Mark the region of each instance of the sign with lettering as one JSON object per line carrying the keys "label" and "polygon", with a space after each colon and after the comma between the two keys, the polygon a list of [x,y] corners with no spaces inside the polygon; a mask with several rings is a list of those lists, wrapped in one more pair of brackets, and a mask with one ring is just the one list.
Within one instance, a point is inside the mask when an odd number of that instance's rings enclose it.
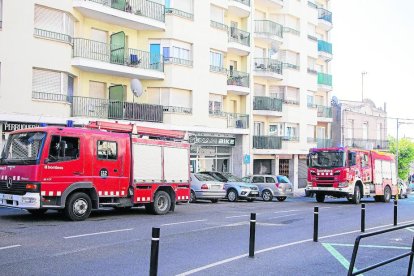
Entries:
{"label": "sign with lettering", "polygon": [[2,125],[2,131],[5,132],[10,132],[22,129],[38,127],[40,126],[40,124],[34,123],[15,122],[4,122]]}
{"label": "sign with lettering", "polygon": [[189,136],[189,142],[192,144],[208,145],[223,146],[235,146],[235,138],[229,137],[225,137],[205,136],[200,136],[193,135]]}

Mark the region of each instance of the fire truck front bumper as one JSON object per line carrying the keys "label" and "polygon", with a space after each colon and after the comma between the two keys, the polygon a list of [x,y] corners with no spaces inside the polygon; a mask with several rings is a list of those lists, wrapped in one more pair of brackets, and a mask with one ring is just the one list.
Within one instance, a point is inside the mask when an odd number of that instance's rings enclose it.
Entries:
{"label": "fire truck front bumper", "polygon": [[40,194],[38,193],[26,193],[23,195],[18,195],[4,194],[0,193],[0,206],[11,207],[11,208],[32,209],[39,209],[40,207]]}
{"label": "fire truck front bumper", "polygon": [[329,187],[317,186],[313,186],[308,184],[308,185],[306,188],[307,191],[311,193],[323,193],[327,195],[332,195],[336,196],[340,195],[345,196],[349,195],[353,195],[354,191],[353,188],[348,186],[344,187]]}

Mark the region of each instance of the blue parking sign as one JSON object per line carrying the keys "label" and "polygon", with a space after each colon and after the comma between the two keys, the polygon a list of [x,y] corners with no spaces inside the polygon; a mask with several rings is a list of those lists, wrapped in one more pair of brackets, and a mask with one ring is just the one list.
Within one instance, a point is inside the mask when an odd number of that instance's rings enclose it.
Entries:
{"label": "blue parking sign", "polygon": [[244,164],[250,164],[250,155],[249,154],[245,154],[244,157]]}

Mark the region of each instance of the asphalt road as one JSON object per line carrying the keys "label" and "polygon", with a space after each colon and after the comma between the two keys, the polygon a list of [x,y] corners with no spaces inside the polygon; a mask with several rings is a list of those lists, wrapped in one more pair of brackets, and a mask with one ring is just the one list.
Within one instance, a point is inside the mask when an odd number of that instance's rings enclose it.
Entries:
{"label": "asphalt road", "polygon": [[[345,200],[331,200],[319,205],[311,198],[295,198],[282,202],[245,202],[231,203],[224,201],[214,204],[207,202],[179,205],[174,213],[163,216],[147,215],[143,209],[138,208],[128,211],[103,210],[94,212],[88,220],[81,222],[68,222],[56,212],[49,211],[44,217],[36,218],[24,211],[0,208],[0,275],[66,275],[83,274],[106,275],[148,275],[149,267],[151,227],[161,227],[159,265],[159,275],[335,275],[346,275],[355,239],[360,233],[360,207],[349,203]],[[414,227],[363,240],[356,264],[358,270],[388,258],[410,251],[414,235]],[[368,232],[393,227],[393,204],[378,203],[366,199],[366,227]],[[406,258],[363,275],[406,275],[409,258]],[[414,196],[399,201],[399,224],[414,222]],[[256,246],[255,258],[247,258],[249,237],[249,215],[252,211],[257,213]],[[320,206],[319,243],[312,242],[313,206]]]}

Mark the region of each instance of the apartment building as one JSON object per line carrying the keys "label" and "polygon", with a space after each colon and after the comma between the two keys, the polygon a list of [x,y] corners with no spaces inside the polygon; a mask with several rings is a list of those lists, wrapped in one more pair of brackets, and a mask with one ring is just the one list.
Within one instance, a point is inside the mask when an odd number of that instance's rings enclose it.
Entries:
{"label": "apartment building", "polygon": [[333,104],[332,143],[337,146],[346,146],[367,149],[388,150],[387,127],[387,116],[386,105],[377,107],[371,99],[364,99],[364,101],[333,100]]}
{"label": "apartment building", "polygon": [[[184,0],[34,0],[24,1],[0,0],[0,143],[4,142],[11,130],[45,124],[64,124],[70,119],[78,126],[93,120],[104,120],[135,123],[139,125],[187,131],[191,144],[191,171],[211,170],[228,171],[240,176],[257,171],[286,174],[297,184],[299,168],[309,147],[316,146],[316,139],[330,139],[331,110],[328,106],[332,84],[329,65],[332,53],[328,35],[333,23],[328,1],[322,0],[314,3],[302,0],[210,0],[206,1]],[[131,92],[131,82],[134,78],[140,81],[143,93],[138,97]],[[252,163],[244,164],[247,156],[251,156]]]}

